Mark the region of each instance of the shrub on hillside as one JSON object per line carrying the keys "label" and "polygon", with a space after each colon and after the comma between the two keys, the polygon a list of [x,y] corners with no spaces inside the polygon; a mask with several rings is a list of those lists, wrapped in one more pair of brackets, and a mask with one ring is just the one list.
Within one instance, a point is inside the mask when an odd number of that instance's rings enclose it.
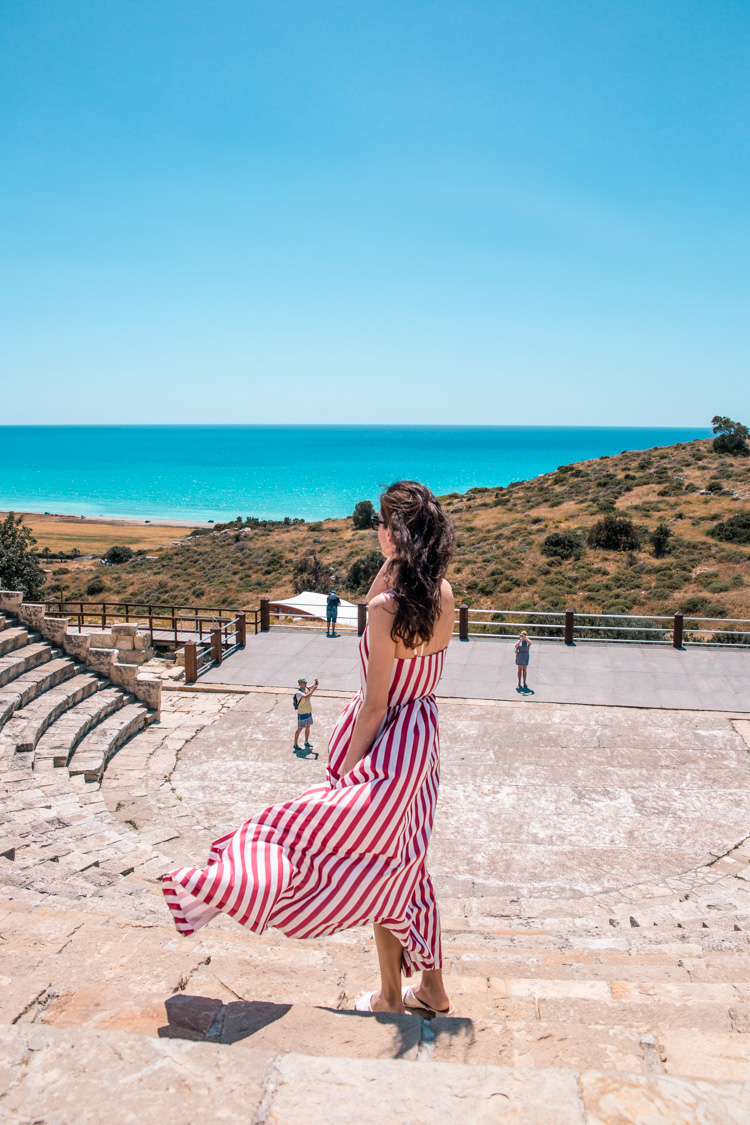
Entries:
{"label": "shrub on hillside", "polygon": [[373,504],[368,500],[358,501],[351,518],[355,529],[362,530],[371,528],[371,522],[375,512]]}
{"label": "shrub on hillside", "polygon": [[330,572],[316,555],[312,554],[299,559],[295,565],[293,583],[295,595],[306,591],[321,593],[328,593],[331,586]]}
{"label": "shrub on hillside", "polygon": [[673,533],[671,529],[667,524],[662,522],[652,531],[649,538],[653,551],[654,556],[658,558],[664,557],[670,551],[670,543]]}
{"label": "shrub on hillside", "polygon": [[96,577],[89,582],[86,588],[86,594],[91,597],[96,596],[104,592],[106,588],[105,583],[100,578]]}
{"label": "shrub on hillside", "polygon": [[718,644],[723,644],[750,645],[750,632],[738,632],[728,628],[712,634],[711,643]]}
{"label": "shrub on hillside", "polygon": [[128,562],[133,558],[134,554],[133,550],[129,546],[123,545],[114,545],[105,552],[103,557],[105,562],[116,565]]}
{"label": "shrub on hillside", "polygon": [[750,510],[731,517],[719,523],[707,533],[710,537],[727,542],[744,543],[750,543]]}
{"label": "shrub on hillside", "polygon": [[713,447],[716,452],[747,456],[750,452],[748,445],[749,432],[747,427],[724,416],[715,416],[712,420],[712,430],[716,436],[713,440]]}
{"label": "shrub on hillside", "polygon": [[383,556],[379,551],[373,550],[354,560],[348,571],[346,579],[346,585],[349,590],[356,595],[366,593],[375,577],[383,564]]}
{"label": "shrub on hillside", "polygon": [[540,548],[542,554],[548,557],[569,558],[579,558],[582,552],[583,545],[578,535],[573,532],[553,532],[545,538]]}
{"label": "shrub on hillside", "polygon": [[590,546],[597,549],[620,551],[636,550],[640,545],[640,538],[637,530],[629,518],[608,514],[591,527],[588,534],[588,541]]}
{"label": "shrub on hillside", "polygon": [[30,529],[23,524],[23,517],[10,511],[0,525],[0,587],[10,590],[21,590],[26,601],[34,601],[39,598],[46,579],[45,575],[32,551],[35,542]]}

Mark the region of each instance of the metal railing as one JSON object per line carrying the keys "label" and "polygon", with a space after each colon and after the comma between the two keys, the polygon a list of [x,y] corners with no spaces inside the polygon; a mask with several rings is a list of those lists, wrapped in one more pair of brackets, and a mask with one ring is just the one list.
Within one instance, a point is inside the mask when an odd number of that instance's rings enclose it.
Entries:
{"label": "metal railing", "polygon": [[461,640],[483,637],[517,637],[522,629],[531,637],[542,640],[559,640],[568,645],[588,641],[647,644],[667,644],[679,649],[689,645],[725,647],[750,647],[750,621],[745,619],[707,618],[679,613],[667,615],[598,614],[572,611],[527,611],[471,609],[463,604],[457,612],[454,630]]}
{"label": "metal railing", "polygon": [[[214,628],[208,636],[197,641],[193,639],[185,642],[185,683],[195,683],[200,675],[212,667],[221,665],[224,660],[239,648],[244,648],[246,643],[246,611],[240,611],[235,617]],[[257,621],[257,610],[248,612],[254,614]]]}
{"label": "metal railing", "polygon": [[80,632],[99,629],[104,630],[116,624],[134,624],[149,635],[151,647],[174,649],[195,641],[207,644],[218,629],[221,634],[224,656],[237,647],[237,643],[230,643],[228,638],[240,631],[244,640],[248,628],[256,634],[260,627],[260,609],[240,611],[209,607],[164,606],[145,603],[88,602],[57,599],[45,602],[45,613],[68,618],[70,629]]}
{"label": "metal railing", "polygon": [[[750,619],[705,618],[681,613],[670,615],[639,615],[566,611],[474,609],[462,604],[457,610],[453,632],[462,640],[477,638],[517,638],[522,629],[534,639],[560,641],[568,645],[590,641],[642,644],[667,644],[679,649],[689,645],[725,647],[750,647]],[[323,623],[320,606],[310,607],[309,616],[278,607],[282,604],[263,597],[258,612],[261,632],[277,629],[322,629]],[[363,634],[367,618],[367,604],[361,600],[357,605],[357,635]],[[356,631],[353,621],[337,621],[336,630],[352,634]]]}

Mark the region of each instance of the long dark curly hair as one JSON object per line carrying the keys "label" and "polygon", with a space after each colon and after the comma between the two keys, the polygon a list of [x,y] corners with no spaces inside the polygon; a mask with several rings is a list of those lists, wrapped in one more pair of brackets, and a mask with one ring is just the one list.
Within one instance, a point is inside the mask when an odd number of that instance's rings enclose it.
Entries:
{"label": "long dark curly hair", "polygon": [[441,601],[441,583],[453,554],[454,538],[453,526],[433,494],[426,486],[414,481],[402,480],[391,484],[381,495],[381,514],[391,534],[395,549],[387,568],[386,577],[397,606],[390,637],[395,641],[401,640],[406,648],[415,648],[432,637],[440,613]]}

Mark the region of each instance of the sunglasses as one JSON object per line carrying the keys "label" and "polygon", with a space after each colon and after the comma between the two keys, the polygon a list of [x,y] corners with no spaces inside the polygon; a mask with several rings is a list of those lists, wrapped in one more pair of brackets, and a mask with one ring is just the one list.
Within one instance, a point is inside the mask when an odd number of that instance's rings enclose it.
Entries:
{"label": "sunglasses", "polygon": [[380,518],[379,515],[373,515],[371,518],[371,526],[373,530],[378,530],[379,526],[387,526],[385,521]]}

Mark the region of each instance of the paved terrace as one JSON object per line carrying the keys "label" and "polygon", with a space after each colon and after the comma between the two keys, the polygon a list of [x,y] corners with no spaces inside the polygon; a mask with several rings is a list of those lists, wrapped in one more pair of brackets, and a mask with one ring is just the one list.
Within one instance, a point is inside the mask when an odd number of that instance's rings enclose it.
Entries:
{"label": "paved terrace", "polygon": [[[532,647],[526,695],[517,693],[513,642],[493,638],[460,642],[454,638],[450,645],[439,694],[444,697],[658,708],[750,713],[750,649],[689,648],[681,651],[667,646],[582,642],[568,648],[560,642],[535,642]],[[321,688],[355,691],[359,685],[358,639],[350,635],[330,639],[318,631],[273,631],[248,637],[247,647],[201,677],[201,682],[294,689],[298,677],[319,678]]]}

